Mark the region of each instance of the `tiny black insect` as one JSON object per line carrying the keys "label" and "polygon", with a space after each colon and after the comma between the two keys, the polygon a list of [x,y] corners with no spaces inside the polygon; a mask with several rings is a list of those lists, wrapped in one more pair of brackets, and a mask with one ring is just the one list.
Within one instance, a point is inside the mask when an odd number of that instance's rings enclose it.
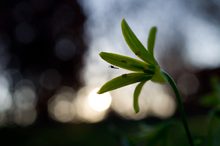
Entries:
{"label": "tiny black insect", "polygon": [[112,65],[109,65],[109,67],[115,69],[120,69]]}

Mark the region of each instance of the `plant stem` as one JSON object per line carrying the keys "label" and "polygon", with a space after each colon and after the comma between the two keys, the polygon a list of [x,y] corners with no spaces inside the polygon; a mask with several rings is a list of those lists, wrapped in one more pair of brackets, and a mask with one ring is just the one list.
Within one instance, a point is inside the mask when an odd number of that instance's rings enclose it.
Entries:
{"label": "plant stem", "polygon": [[164,71],[162,71],[162,72],[170,85],[172,88],[175,94],[177,102],[179,109],[179,113],[180,111],[182,123],[186,133],[187,137],[189,141],[190,146],[194,146],[193,139],[189,129],[186,117],[186,114],[184,108],[182,99],[178,90],[175,82],[169,74]]}

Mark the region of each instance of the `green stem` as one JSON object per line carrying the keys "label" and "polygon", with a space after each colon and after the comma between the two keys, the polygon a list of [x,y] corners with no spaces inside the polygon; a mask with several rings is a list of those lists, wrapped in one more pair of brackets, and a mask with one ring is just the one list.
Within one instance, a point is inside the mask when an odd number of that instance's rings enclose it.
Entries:
{"label": "green stem", "polygon": [[182,123],[186,133],[187,137],[189,141],[190,146],[194,146],[194,145],[193,141],[192,136],[189,129],[186,117],[186,114],[184,108],[182,99],[175,83],[175,82],[169,74],[163,71],[162,72],[170,85],[172,88],[176,96],[176,98],[179,109],[181,116]]}

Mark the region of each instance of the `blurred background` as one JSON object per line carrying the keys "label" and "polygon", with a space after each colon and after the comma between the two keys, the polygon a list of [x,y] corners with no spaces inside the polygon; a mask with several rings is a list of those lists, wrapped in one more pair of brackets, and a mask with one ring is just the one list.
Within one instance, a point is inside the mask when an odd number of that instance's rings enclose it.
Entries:
{"label": "blurred background", "polygon": [[[156,57],[163,68],[173,76],[184,98],[184,102],[190,119],[191,127],[195,133],[200,133],[199,137],[206,136],[207,129],[203,129],[207,123],[209,112],[220,104],[220,84],[219,80],[220,70],[220,1],[216,0],[172,0],[168,1],[158,0],[78,0],[1,0],[0,4],[0,140],[0,144],[15,145],[104,145],[119,145],[126,146],[132,144],[146,145],[146,133],[158,131],[154,126],[164,121],[170,123],[171,117],[175,119],[179,117],[176,109],[175,98],[168,85],[162,85],[149,82],[145,85],[140,96],[141,113],[135,114],[132,105],[132,97],[135,85],[131,85],[102,95],[96,95],[97,90],[108,80],[128,71],[120,69],[113,69],[97,55],[102,51],[108,51],[135,57],[129,49],[122,36],[120,24],[122,19],[125,18],[142,43],[146,45],[149,29],[153,26],[157,26],[158,30],[155,49]],[[139,130],[137,134],[129,136],[129,131],[133,134]],[[217,131],[220,136],[220,126]],[[199,121],[201,128],[197,125]],[[172,133],[172,129],[168,131]],[[138,138],[133,138],[138,135]]]}

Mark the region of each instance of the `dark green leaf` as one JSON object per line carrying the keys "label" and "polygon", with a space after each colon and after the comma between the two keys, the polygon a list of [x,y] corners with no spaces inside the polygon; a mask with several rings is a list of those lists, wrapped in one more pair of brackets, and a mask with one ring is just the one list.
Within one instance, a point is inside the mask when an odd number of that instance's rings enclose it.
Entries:
{"label": "dark green leaf", "polygon": [[148,49],[149,51],[153,56],[154,52],[154,48],[156,36],[157,28],[156,27],[152,27],[150,30],[148,38]]}
{"label": "dark green leaf", "polygon": [[144,81],[140,82],[136,87],[133,95],[133,107],[136,113],[138,113],[140,108],[139,107],[139,103],[138,102],[139,96],[143,86],[144,85],[146,81]]}
{"label": "dark green leaf", "polygon": [[111,80],[104,84],[98,92],[99,94],[103,94],[102,93],[117,89],[137,82],[144,81],[151,79],[152,75],[147,74],[143,73],[131,73],[129,74],[124,74]]}
{"label": "dark green leaf", "polygon": [[121,23],[122,31],[123,35],[125,39],[125,40],[130,48],[135,54],[137,56],[146,62],[151,64],[155,64],[155,61],[153,57],[146,49],[139,40],[129,26],[125,20],[123,19]]}
{"label": "dark green leaf", "polygon": [[121,55],[112,53],[105,52],[101,52],[100,54],[101,58],[108,62],[109,63],[116,66],[133,71],[144,71],[142,72],[153,74],[154,72],[154,67],[151,65],[147,64],[144,62],[140,61],[136,59]]}

